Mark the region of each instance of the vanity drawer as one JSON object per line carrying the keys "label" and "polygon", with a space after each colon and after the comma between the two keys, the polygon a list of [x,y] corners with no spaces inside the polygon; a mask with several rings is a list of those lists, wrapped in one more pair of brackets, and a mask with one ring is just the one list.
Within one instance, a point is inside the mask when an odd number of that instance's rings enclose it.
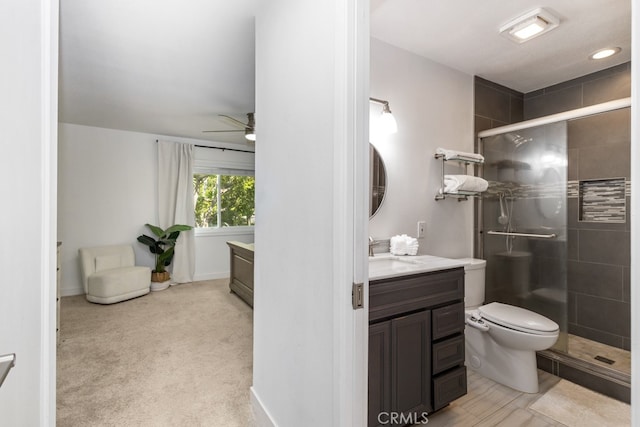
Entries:
{"label": "vanity drawer", "polygon": [[444,304],[464,298],[464,268],[456,268],[447,270],[371,281],[369,288],[369,320],[373,321],[409,312]]}
{"label": "vanity drawer", "polygon": [[439,376],[433,380],[434,405],[434,410],[437,410],[445,406],[449,403],[466,394],[467,390],[467,384],[466,367],[462,366]]}
{"label": "vanity drawer", "polygon": [[464,362],[465,356],[465,344],[464,335],[459,335],[432,345],[432,370],[434,375],[456,366],[460,365]]}
{"label": "vanity drawer", "polygon": [[462,302],[460,302],[436,309],[432,310],[432,339],[437,340],[453,334],[462,333],[464,330],[464,306]]}

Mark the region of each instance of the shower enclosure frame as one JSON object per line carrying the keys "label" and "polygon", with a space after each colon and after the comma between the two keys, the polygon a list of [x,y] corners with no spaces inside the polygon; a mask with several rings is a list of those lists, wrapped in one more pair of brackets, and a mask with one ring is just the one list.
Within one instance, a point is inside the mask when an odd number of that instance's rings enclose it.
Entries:
{"label": "shower enclosure frame", "polygon": [[[593,381],[603,381],[600,392],[612,388],[621,387],[630,393],[631,375],[589,362],[559,351],[546,350],[538,353],[539,364],[542,359],[550,369],[544,369],[558,376],[560,366],[569,368],[593,378]],[[544,125],[582,118],[598,114],[631,107],[631,98],[628,97],[577,109],[567,111],[482,131],[477,134],[477,151],[481,154],[485,153],[482,140],[484,138],[531,128]],[[476,215],[474,251],[477,258],[484,259],[484,242],[485,236],[482,197],[477,197],[474,202]],[[478,165],[477,173],[482,172],[483,165]]]}
{"label": "shower enclosure frame", "polygon": [[[589,116],[625,108],[631,107],[631,98],[627,97],[594,105],[537,118],[499,127],[486,130],[479,132],[477,136],[477,144],[478,150],[482,155],[483,151],[482,138],[493,136],[501,134],[530,128]],[[482,197],[476,199],[476,228],[478,233],[475,235],[481,238],[476,238],[475,245],[475,252],[477,257],[483,258],[483,247],[482,243],[483,233],[482,226],[483,222],[482,207]],[[483,168],[481,164],[476,167]]]}

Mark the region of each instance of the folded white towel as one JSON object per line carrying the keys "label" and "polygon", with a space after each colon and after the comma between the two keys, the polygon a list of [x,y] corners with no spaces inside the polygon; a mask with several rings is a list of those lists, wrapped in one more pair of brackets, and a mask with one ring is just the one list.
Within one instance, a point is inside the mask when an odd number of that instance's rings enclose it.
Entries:
{"label": "folded white towel", "polygon": [[444,192],[449,193],[456,193],[461,191],[472,192],[483,192],[487,190],[488,186],[488,182],[482,178],[469,175],[444,175],[444,186],[445,184]]}
{"label": "folded white towel", "polygon": [[484,158],[482,155],[475,153],[460,152],[460,151],[444,149],[445,148],[438,147],[436,150],[436,154],[443,155],[445,159],[449,160],[458,158],[462,160],[468,159],[477,161],[484,162]]}
{"label": "folded white towel", "polygon": [[419,244],[417,239],[404,234],[402,235],[398,235],[391,237],[390,242],[390,253],[394,255],[417,255]]}

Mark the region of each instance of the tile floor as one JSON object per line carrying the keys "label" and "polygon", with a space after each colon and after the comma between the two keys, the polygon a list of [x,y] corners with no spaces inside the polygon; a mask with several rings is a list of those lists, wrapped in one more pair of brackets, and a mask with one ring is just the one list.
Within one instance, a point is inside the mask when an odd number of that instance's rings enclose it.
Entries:
{"label": "tile floor", "polygon": [[[589,425],[589,421],[581,420],[578,425],[564,418],[560,420],[548,416],[530,407],[562,380],[542,370],[538,371],[540,382],[540,392],[536,394],[522,393],[483,377],[470,370],[468,370],[468,394],[428,417],[428,427],[453,427],[486,427],[493,426],[510,427],[531,426],[535,427],[556,426],[569,426],[584,427]],[[630,406],[598,394],[602,412],[609,410],[619,410]],[[565,409],[572,413],[570,406],[574,404],[570,402],[562,402]],[[592,425],[602,427],[607,426],[600,420],[594,420]],[[580,401],[575,402],[576,407],[574,412],[580,411]],[[624,425],[619,422],[610,425],[617,427]],[[590,390],[584,389],[589,397]],[[612,408],[605,408],[608,404]]]}
{"label": "tile floor", "polygon": [[[569,334],[568,339],[568,354],[582,360],[588,361],[607,368],[614,369],[627,374],[631,374],[631,352],[574,335]],[[614,361],[613,365],[593,359],[597,356],[602,356]]]}

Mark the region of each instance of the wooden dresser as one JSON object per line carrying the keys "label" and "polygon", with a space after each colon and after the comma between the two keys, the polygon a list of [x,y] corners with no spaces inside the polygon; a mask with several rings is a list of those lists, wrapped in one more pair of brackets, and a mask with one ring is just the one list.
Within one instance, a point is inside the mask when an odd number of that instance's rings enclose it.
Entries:
{"label": "wooden dresser", "polygon": [[230,249],[230,279],[229,283],[230,291],[236,294],[249,305],[253,308],[254,272],[254,243],[249,244],[235,241],[226,242]]}

